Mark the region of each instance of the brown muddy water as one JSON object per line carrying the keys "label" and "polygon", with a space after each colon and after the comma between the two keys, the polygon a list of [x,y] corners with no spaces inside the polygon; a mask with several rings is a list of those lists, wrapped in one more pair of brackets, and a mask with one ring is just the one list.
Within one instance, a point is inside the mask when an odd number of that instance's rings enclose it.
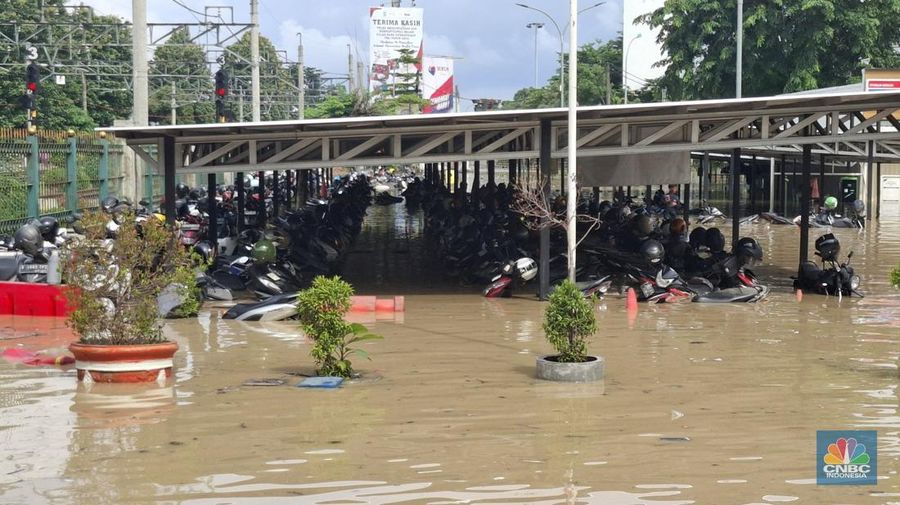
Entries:
{"label": "brown muddy water", "polygon": [[[396,207],[375,209],[347,264],[348,278],[365,294],[409,294],[402,321],[379,321],[369,325],[386,339],[365,345],[374,361],[357,363],[365,377],[338,390],[304,390],[293,387],[312,367],[308,344],[292,324],[236,323],[219,319],[220,308],[207,310],[198,319],[169,323],[167,333],[179,346],[175,379],[163,387],[76,386],[74,370],[0,363],[0,504],[124,504],[521,503],[581,503],[614,505],[803,503],[814,504],[900,504],[900,417],[897,392],[900,331],[900,293],[887,285],[887,271],[900,261],[900,223],[880,223],[863,232],[836,230],[864,280],[865,300],[806,295],[800,303],[790,291],[787,278],[796,267],[797,229],[753,224],[744,232],[758,237],[768,256],[760,276],[775,287],[769,299],[756,305],[705,305],[644,306],[630,325],[621,297],[609,297],[598,305],[600,329],[589,348],[608,359],[606,383],[581,385],[545,383],[534,379],[534,357],[551,351],[540,330],[543,305],[524,293],[512,299],[486,300],[472,287],[450,286],[439,278],[416,237],[422,223]],[[878,436],[878,486],[816,486],[816,429],[876,429]],[[0,319],[0,347],[51,348],[65,346],[69,334],[42,321]],[[282,379],[285,385],[267,387],[244,386],[250,379]]]}

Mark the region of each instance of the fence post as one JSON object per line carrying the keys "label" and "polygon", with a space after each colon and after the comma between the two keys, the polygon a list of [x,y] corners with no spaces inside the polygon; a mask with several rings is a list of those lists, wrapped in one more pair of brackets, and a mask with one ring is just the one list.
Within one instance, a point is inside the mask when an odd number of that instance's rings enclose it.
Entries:
{"label": "fence post", "polygon": [[28,217],[37,218],[39,211],[39,203],[38,198],[40,181],[39,179],[40,157],[38,136],[30,135],[26,138],[30,146],[30,154],[27,160],[27,177],[28,189],[26,202]]}
{"label": "fence post", "polygon": [[77,185],[77,138],[71,136],[68,140],[68,149],[66,166],[67,172],[66,195],[66,199],[67,213],[77,212],[78,208]]}
{"label": "fence post", "polygon": [[99,196],[101,204],[109,195],[108,181],[109,179],[109,141],[105,139],[100,139],[101,155],[99,163]]}

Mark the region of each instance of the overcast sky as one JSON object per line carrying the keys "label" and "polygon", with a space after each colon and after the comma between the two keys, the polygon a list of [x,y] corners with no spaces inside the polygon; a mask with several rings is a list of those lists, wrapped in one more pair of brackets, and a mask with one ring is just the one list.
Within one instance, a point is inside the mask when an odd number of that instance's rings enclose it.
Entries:
{"label": "overcast sky", "polygon": [[[539,33],[538,45],[539,79],[542,84],[555,71],[559,37],[554,27],[540,14],[514,5],[519,1],[541,9],[554,17],[561,28],[566,28],[569,2],[565,0],[418,0],[415,5],[424,9],[425,54],[461,57],[456,63],[456,79],[462,98],[511,98],[516,90],[534,84],[534,32],[524,26],[533,21],[548,23]],[[297,32],[303,32],[306,63],[332,73],[347,73],[347,44],[368,66],[368,7],[383,4],[380,0],[260,0],[260,21],[262,34],[271,39],[279,49],[287,49],[289,58],[297,59]],[[608,0],[605,4],[581,14],[579,28],[579,43],[614,38],[622,29],[622,0]],[[198,16],[171,0],[147,0],[149,22],[196,22]],[[202,12],[205,5],[232,5],[236,22],[249,22],[249,0],[178,0],[192,9]],[[131,20],[131,2],[127,0],[82,0],[104,14],[113,14]],[[597,0],[580,0],[579,7],[583,9],[595,4]],[[463,109],[471,106],[463,100]]]}

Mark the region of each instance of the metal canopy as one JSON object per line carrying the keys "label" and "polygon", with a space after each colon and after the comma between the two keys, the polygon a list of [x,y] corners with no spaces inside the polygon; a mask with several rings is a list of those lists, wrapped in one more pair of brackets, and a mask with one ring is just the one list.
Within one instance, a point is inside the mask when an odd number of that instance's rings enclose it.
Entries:
{"label": "metal canopy", "polygon": [[[149,127],[126,127],[103,129],[123,139],[161,174],[158,153],[162,153],[164,139],[174,140],[176,173],[210,173],[357,166],[487,160],[533,159],[539,157],[541,120],[551,121],[551,158],[560,159],[566,157],[566,109],[550,109],[428,115],[343,118],[335,119]],[[900,162],[900,93],[852,93],[824,95],[797,95],[744,99],[582,107],[578,111],[578,153],[579,157],[689,151],[725,152],[736,148],[762,154],[801,154],[803,145],[812,145],[812,153],[857,160],[869,160],[868,141],[875,143],[871,159],[880,162]]]}

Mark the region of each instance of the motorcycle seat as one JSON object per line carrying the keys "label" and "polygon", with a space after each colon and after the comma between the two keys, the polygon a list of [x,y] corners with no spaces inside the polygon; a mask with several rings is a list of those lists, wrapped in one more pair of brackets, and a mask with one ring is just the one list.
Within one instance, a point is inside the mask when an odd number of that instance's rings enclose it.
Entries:
{"label": "motorcycle seat", "polygon": [[16,251],[12,251],[8,252],[0,252],[0,281],[16,281],[21,264],[25,261],[25,255]]}

